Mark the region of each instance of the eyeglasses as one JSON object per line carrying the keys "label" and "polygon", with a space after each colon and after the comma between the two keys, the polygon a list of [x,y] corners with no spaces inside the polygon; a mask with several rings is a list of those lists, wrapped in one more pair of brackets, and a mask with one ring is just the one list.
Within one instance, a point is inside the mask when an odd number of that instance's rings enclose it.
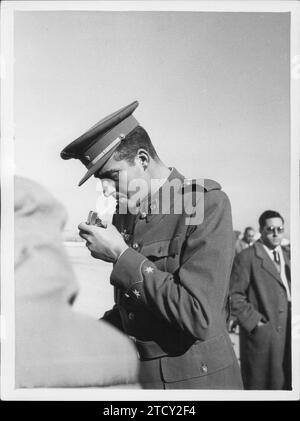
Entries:
{"label": "eyeglasses", "polygon": [[269,226],[265,228],[265,231],[269,234],[273,233],[274,234],[282,234],[284,232],[284,228],[283,226],[277,227],[271,226]]}

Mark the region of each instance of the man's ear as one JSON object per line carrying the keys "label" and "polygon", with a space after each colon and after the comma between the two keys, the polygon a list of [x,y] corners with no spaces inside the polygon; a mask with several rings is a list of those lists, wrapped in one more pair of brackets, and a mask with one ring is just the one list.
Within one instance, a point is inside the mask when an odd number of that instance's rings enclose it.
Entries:
{"label": "man's ear", "polygon": [[139,149],[136,156],[136,160],[141,164],[144,169],[146,169],[148,166],[150,161],[150,157],[148,152],[144,149],[140,148],[142,149]]}

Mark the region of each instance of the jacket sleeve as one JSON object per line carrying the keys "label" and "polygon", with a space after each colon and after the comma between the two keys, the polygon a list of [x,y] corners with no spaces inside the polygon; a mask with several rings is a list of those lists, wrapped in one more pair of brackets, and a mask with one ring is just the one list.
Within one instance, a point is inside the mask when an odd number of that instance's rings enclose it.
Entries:
{"label": "jacket sleeve", "polygon": [[122,324],[119,310],[117,305],[115,304],[111,310],[106,311],[100,320],[104,321],[112,325],[118,329],[123,332],[124,330],[122,326]]}
{"label": "jacket sleeve", "polygon": [[250,332],[256,327],[259,321],[263,319],[263,315],[257,311],[249,301],[248,298],[248,287],[250,282],[251,272],[251,263],[248,250],[239,254],[238,254],[234,261],[231,275],[230,288],[230,298],[232,315],[236,318],[239,324],[246,330]]}
{"label": "jacket sleeve", "polygon": [[[221,314],[228,293],[233,251],[233,239],[230,202],[225,194],[217,189],[204,193],[204,221],[200,224],[189,228],[190,235],[185,239],[180,267],[174,274],[158,270],[154,263],[141,254],[131,248],[127,249],[115,264],[111,277],[112,284],[125,290],[127,294],[177,328],[189,333],[195,337],[204,340],[209,333],[210,326],[220,323]],[[196,206],[203,206],[203,203]]]}
{"label": "jacket sleeve", "polygon": [[[118,306],[116,303],[116,289],[115,291],[115,303],[113,307],[109,310],[104,313],[100,320],[102,320],[112,325],[121,331],[124,332],[124,330],[122,324],[120,313]],[[112,223],[118,228],[118,219],[116,214],[113,215]]]}

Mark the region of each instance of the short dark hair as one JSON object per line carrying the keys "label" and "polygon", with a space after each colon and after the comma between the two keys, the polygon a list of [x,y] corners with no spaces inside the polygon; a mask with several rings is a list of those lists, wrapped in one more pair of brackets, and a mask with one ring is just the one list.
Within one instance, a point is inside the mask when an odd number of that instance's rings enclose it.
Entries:
{"label": "short dark hair", "polygon": [[247,226],[249,227],[246,227],[244,231],[244,235],[249,231],[251,230],[254,231],[254,227],[253,229],[251,226]]}
{"label": "short dark hair", "polygon": [[263,229],[265,225],[267,219],[272,218],[281,218],[281,219],[284,224],[284,220],[282,216],[276,211],[270,210],[266,210],[268,211],[264,211],[259,218],[259,221],[258,219],[260,229]]}
{"label": "short dark hair", "polygon": [[129,162],[132,166],[135,158],[139,149],[141,148],[145,149],[154,160],[157,160],[158,156],[148,134],[144,128],[138,125],[134,130],[132,130],[120,144],[117,148],[114,154],[114,159],[117,161],[125,160]]}

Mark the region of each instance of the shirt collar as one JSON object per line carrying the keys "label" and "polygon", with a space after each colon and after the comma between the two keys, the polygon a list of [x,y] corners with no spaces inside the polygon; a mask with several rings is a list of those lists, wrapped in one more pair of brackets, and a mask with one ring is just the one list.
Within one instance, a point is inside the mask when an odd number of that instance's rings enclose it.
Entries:
{"label": "shirt collar", "polygon": [[281,255],[281,246],[279,245],[273,249],[271,249],[262,242],[264,248],[267,252],[272,258],[273,260],[273,252],[276,251]]}

